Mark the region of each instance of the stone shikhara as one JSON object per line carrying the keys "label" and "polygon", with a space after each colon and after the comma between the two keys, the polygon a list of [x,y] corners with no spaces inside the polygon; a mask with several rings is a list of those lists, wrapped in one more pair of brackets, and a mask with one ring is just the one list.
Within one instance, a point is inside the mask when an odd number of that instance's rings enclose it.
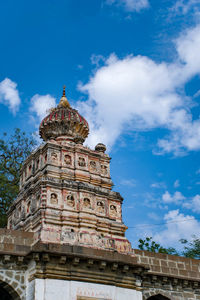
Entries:
{"label": "stone shikhara", "polygon": [[41,242],[79,245],[83,245],[101,249],[110,249],[125,253],[132,253],[130,242],[125,238],[125,232],[127,228],[122,222],[121,207],[123,199],[119,194],[111,190],[113,184],[110,177],[110,158],[105,152],[106,148],[105,145],[99,143],[94,151],[82,145],[89,131],[87,122],[78,112],[71,108],[64,95],[59,104],[41,123],[40,128],[40,132],[41,136],[46,142],[27,158],[22,167],[20,179],[20,190],[19,195],[10,209],[8,215],[8,229],[31,231],[36,233],[38,238]]}
{"label": "stone shikhara", "polygon": [[8,213],[8,229],[0,229],[0,298],[8,300],[12,299],[33,300],[73,300],[100,299],[114,300],[171,299],[175,300],[188,299],[200,299],[200,262],[195,260],[162,254],[158,254],[132,249],[130,243],[125,236],[126,227],[123,222],[121,208],[123,199],[119,193],[112,191],[113,184],[110,175],[110,157],[105,153],[106,147],[102,143],[97,144],[94,150],[84,147],[83,143],[89,132],[89,127],[87,122],[75,109],[71,108],[64,91],[59,105],[50,112],[40,124],[40,134],[45,142],[27,158],[22,167],[20,178],[20,191],[18,197],[13,203]]}

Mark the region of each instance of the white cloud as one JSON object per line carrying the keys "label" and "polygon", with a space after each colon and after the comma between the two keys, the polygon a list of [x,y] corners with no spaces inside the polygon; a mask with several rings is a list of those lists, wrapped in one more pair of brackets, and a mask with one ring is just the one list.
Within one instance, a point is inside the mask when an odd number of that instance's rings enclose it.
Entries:
{"label": "white cloud", "polygon": [[199,54],[200,44],[200,24],[182,34],[175,42],[177,53],[177,57],[175,61],[171,63],[162,62],[158,63],[147,57],[130,55],[120,60],[115,54],[111,54],[109,58],[105,60],[104,65],[98,68],[92,75],[88,83],[84,85],[79,85],[79,89],[89,95],[87,102],[79,103],[78,108],[89,121],[91,133],[87,142],[92,147],[97,143],[101,141],[106,144],[110,149],[122,133],[133,131],[142,131],[151,130],[155,128],[164,128],[169,130],[169,135],[159,140],[157,154],[172,152],[176,155],[180,155],[185,151],[196,150],[200,150],[200,119],[193,120],[190,108],[191,103],[183,92],[184,85],[194,76],[200,74],[200,58]]}
{"label": "white cloud", "polygon": [[192,198],[190,202],[187,202],[183,204],[183,207],[190,209],[194,212],[196,213],[200,213],[200,195],[198,194],[196,195]]}
{"label": "white cloud", "polygon": [[193,10],[195,12],[199,11],[200,5],[200,0],[177,0],[171,9],[172,12],[173,10],[173,13],[181,15],[186,15],[189,11]]}
{"label": "white cloud", "polygon": [[31,104],[30,111],[36,115],[37,119],[37,121],[40,121],[46,116],[49,109],[54,107],[56,106],[56,102],[55,98],[47,94],[48,95],[41,95],[35,94],[31,99]]}
{"label": "white cloud", "polygon": [[149,1],[147,0],[107,0],[106,3],[110,5],[115,4],[124,7],[125,10],[129,12],[134,12],[134,11],[138,12],[149,7]]}
{"label": "white cloud", "polygon": [[0,103],[1,103],[8,106],[11,112],[14,114],[18,111],[21,101],[19,95],[19,93],[17,89],[17,84],[8,78],[5,78],[4,80],[0,82]]}
{"label": "white cloud", "polygon": [[156,183],[152,183],[151,186],[153,188],[161,189],[166,187],[166,184],[163,182],[154,182]]}
{"label": "white cloud", "polygon": [[195,195],[197,196],[193,197],[192,202],[192,210],[195,212],[200,213],[200,195]]}
{"label": "white cloud", "polygon": [[199,236],[200,228],[200,223],[196,220],[194,216],[189,215],[185,215],[181,213],[179,213],[179,210],[172,210],[174,211],[169,211],[164,217],[165,222],[167,223],[166,225],[166,229],[163,230],[156,234],[155,234],[153,238],[164,246],[170,246],[175,247],[179,245],[178,241],[183,238],[184,239],[191,240],[192,236],[194,235]]}
{"label": "white cloud", "polygon": [[183,67],[185,74],[182,74],[182,80],[185,80],[184,81],[188,79],[188,77],[193,76],[197,74],[199,75],[200,73],[200,58],[199,54],[200,40],[200,25],[198,25],[193,28],[181,34],[181,35],[178,40],[177,38],[176,44],[177,50],[180,60],[185,64],[181,67]]}
{"label": "white cloud", "polygon": [[180,186],[180,183],[178,179],[174,182],[174,187],[176,188]]}
{"label": "white cloud", "polygon": [[172,195],[173,194],[171,194],[167,191],[162,195],[162,199],[164,203],[171,203],[180,204],[184,199],[185,201],[185,197],[182,194],[181,192],[177,191]]}
{"label": "white cloud", "polygon": [[91,57],[91,63],[97,67],[99,67],[101,63],[104,63],[105,61],[105,57],[101,55],[97,55],[93,54]]}

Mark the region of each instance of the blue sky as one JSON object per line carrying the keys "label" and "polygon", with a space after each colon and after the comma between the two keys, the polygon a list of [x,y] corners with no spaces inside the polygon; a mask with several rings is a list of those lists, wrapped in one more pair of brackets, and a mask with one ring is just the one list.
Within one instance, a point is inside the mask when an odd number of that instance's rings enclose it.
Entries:
{"label": "blue sky", "polygon": [[86,144],[93,148],[99,141],[105,143],[112,158],[111,168],[114,190],[119,191],[124,198],[123,209],[124,223],[129,226],[127,236],[135,247],[139,237],[151,236],[165,246],[177,246],[180,238],[190,238],[194,233],[199,237],[200,227],[200,122],[199,118],[200,82],[200,0],[76,0],[22,1],[7,0],[0,3],[1,44],[0,49],[0,93],[1,135],[4,131],[11,132],[17,127],[28,132],[35,132],[42,117],[46,114],[46,110],[58,102],[62,92],[62,85],[66,85],[67,96],[72,106],[76,107],[89,121],[91,132]]}

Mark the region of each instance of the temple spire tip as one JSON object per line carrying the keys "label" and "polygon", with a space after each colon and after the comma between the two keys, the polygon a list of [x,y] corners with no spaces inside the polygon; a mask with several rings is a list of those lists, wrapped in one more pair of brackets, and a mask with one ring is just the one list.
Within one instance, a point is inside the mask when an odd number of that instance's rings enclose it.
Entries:
{"label": "temple spire tip", "polygon": [[58,106],[61,107],[70,107],[70,105],[67,99],[65,92],[66,87],[64,84],[63,89],[63,93]]}

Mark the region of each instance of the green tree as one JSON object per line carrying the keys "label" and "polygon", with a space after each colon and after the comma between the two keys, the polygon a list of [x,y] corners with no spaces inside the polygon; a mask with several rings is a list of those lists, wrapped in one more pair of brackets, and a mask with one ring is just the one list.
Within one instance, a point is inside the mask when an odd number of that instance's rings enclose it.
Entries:
{"label": "green tree", "polygon": [[196,259],[200,259],[200,238],[198,238],[195,236],[193,236],[193,238],[189,243],[189,241],[185,239],[181,239],[180,241],[184,246],[184,251],[182,253],[183,256]]}
{"label": "green tree", "polygon": [[169,247],[170,248],[166,248],[162,247],[159,243],[157,243],[151,239],[153,238],[151,237],[147,237],[144,239],[139,239],[138,243],[139,241],[138,247],[139,249],[148,251],[158,253],[164,253],[174,255],[179,255],[175,248]]}
{"label": "green tree", "polygon": [[10,137],[5,132],[2,139],[0,139],[0,227],[6,226],[7,220],[6,213],[14,199],[15,199],[19,191],[19,182],[20,170],[23,162],[31,152],[36,144],[35,140],[32,136],[27,134],[19,129],[15,129],[14,133]]}

